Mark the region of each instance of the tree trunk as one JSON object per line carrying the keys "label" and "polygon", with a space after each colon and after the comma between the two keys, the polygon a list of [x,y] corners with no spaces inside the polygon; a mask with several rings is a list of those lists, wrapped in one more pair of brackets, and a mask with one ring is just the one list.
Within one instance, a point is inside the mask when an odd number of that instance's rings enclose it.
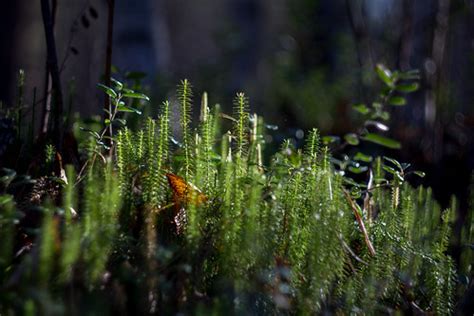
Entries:
{"label": "tree trunk", "polygon": [[56,15],[51,12],[49,0],[41,0],[41,7],[47,47],[47,69],[51,76],[52,90],[52,94],[54,97],[53,122],[51,133],[54,142],[58,151],[61,151],[63,130],[62,131],[61,123],[63,111],[63,101],[60,77],[59,73],[56,46],[54,34],[54,16]]}

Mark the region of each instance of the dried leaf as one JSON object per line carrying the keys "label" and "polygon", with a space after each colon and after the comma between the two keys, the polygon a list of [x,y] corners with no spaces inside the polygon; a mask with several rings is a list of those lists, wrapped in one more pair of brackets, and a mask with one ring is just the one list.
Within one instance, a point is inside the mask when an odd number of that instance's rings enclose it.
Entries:
{"label": "dried leaf", "polygon": [[184,204],[184,205],[189,204],[199,205],[207,201],[207,197],[196,187],[192,184],[188,183],[181,177],[171,173],[167,173],[166,176],[168,180],[170,186],[173,191],[173,197],[176,204],[180,206]]}

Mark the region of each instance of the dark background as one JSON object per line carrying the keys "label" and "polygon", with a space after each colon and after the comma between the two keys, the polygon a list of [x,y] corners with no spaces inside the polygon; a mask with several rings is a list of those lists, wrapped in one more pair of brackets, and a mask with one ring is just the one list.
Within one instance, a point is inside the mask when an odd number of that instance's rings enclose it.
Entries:
{"label": "dark background", "polygon": [[[250,98],[251,110],[265,116],[267,123],[278,125],[280,137],[293,137],[298,129],[305,131],[314,126],[319,128],[323,134],[341,134],[353,130],[358,122],[349,105],[354,102],[371,102],[380,87],[373,70],[376,63],[382,63],[393,69],[420,69],[422,74],[421,89],[409,97],[408,106],[392,111],[391,135],[402,142],[403,150],[390,154],[403,161],[408,161],[429,174],[422,183],[433,187],[439,202],[446,206],[452,193],[460,197],[462,210],[467,211],[467,196],[474,160],[473,132],[474,128],[474,1],[470,0],[238,0],[215,1],[205,0],[116,0],[113,51],[113,64],[122,71],[141,71],[147,74],[145,81],[148,91],[154,97],[151,107],[155,107],[165,98],[171,97],[179,79],[188,78],[194,84],[196,97],[204,90],[209,91],[211,103],[220,103],[226,112],[230,112],[234,93],[243,90]],[[107,0],[58,0],[55,28],[58,55],[65,98],[72,101],[72,110],[86,116],[102,113],[101,92],[96,88],[104,69],[106,40]],[[7,107],[15,104],[17,96],[16,80],[19,68],[26,72],[25,102],[31,104],[35,86],[38,100],[44,97],[46,47],[39,0],[4,1],[0,13],[0,98]]]}

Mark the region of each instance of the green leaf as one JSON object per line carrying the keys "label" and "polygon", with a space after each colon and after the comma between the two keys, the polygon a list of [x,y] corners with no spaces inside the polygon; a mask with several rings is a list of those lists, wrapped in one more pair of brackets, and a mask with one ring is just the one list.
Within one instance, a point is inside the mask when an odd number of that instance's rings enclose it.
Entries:
{"label": "green leaf", "polygon": [[390,119],[390,115],[389,112],[385,111],[381,112],[383,113],[380,113],[379,117],[384,120],[386,121]]}
{"label": "green leaf", "polygon": [[95,138],[98,139],[100,139],[100,137],[99,133],[90,129],[82,127],[80,127],[80,130],[85,131],[87,132]]}
{"label": "green leaf", "polygon": [[120,70],[116,65],[112,65],[111,68],[111,73],[116,74],[114,73],[119,73],[120,71]]}
{"label": "green leaf", "polygon": [[391,71],[382,64],[377,64],[375,69],[377,74],[379,77],[387,86],[392,87],[393,87],[393,79]]}
{"label": "green leaf", "polygon": [[413,173],[421,178],[424,178],[426,175],[426,173],[421,171],[413,171]]}
{"label": "green leaf", "polygon": [[[110,146],[109,146],[103,142],[101,141],[100,141],[95,142],[103,148],[103,149],[108,150],[110,149]],[[101,153],[98,151],[94,151],[99,154]]]}
{"label": "green leaf", "polygon": [[399,84],[396,86],[396,90],[401,92],[408,93],[416,91],[419,89],[419,85],[416,81],[412,83]]}
{"label": "green leaf", "polygon": [[100,136],[97,132],[93,131],[89,131],[87,132],[95,138],[98,139],[100,139]]}
{"label": "green leaf", "polygon": [[349,165],[348,170],[353,173],[358,174],[365,172],[369,169],[368,168],[367,166],[362,166],[358,165],[360,166],[355,167],[357,166],[350,166]]}
{"label": "green leaf", "polygon": [[355,146],[359,144],[359,140],[358,136],[354,133],[349,133],[344,136],[345,141],[349,144]]}
{"label": "green leaf", "polygon": [[5,174],[1,177],[0,178],[0,183],[4,184],[5,187],[9,185],[10,182],[14,179],[16,175],[16,171],[12,169],[6,168],[2,168],[1,172]]}
{"label": "green leaf", "polygon": [[356,111],[364,115],[369,113],[370,111],[370,109],[364,104],[355,104],[351,107]]}
{"label": "green leaf", "polygon": [[403,169],[404,170],[408,169],[411,165],[410,163],[401,163],[401,165]]}
{"label": "green leaf", "polygon": [[0,205],[5,205],[14,201],[13,198],[13,196],[9,195],[0,195]]}
{"label": "green leaf", "polygon": [[353,159],[355,160],[364,162],[369,163],[373,160],[373,157],[360,152],[357,152]]}
{"label": "green leaf", "polygon": [[384,164],[383,168],[385,171],[391,174],[394,174],[398,172],[393,168],[389,166],[385,165]]}
{"label": "green leaf", "polygon": [[340,138],[336,136],[325,136],[322,138],[323,144],[327,145],[332,143],[339,142]]}
{"label": "green leaf", "polygon": [[398,161],[392,158],[391,158],[384,156],[383,159],[390,162],[398,168],[399,168],[400,171],[403,171],[404,168],[402,166]]}
{"label": "green leaf", "polygon": [[117,118],[114,120],[125,126],[127,122],[125,119]]}
{"label": "green leaf", "polygon": [[377,144],[393,149],[399,149],[401,148],[401,144],[397,141],[377,134],[371,133],[369,133],[362,137],[363,141],[364,140]]}
{"label": "green leaf", "polygon": [[398,96],[392,96],[388,101],[389,104],[396,106],[402,106],[406,105],[406,99],[404,97]]}
{"label": "green leaf", "polygon": [[141,93],[138,93],[135,92],[131,93],[125,93],[121,96],[129,98],[143,99],[147,101],[151,100],[149,98],[149,97]]}
{"label": "green leaf", "polygon": [[388,131],[389,129],[390,128],[386,125],[380,122],[376,121],[369,120],[365,122],[365,126],[373,126],[382,131]]}
{"label": "green leaf", "polygon": [[353,199],[357,199],[361,197],[362,193],[362,192],[359,186],[356,186],[352,187],[350,192],[351,196]]}
{"label": "green leaf", "polygon": [[111,88],[99,83],[99,84],[96,85],[110,97],[114,99],[117,98],[117,93]]}
{"label": "green leaf", "polygon": [[119,81],[113,78],[111,78],[111,82],[113,82],[114,83],[117,90],[120,91],[123,89],[123,84]]}
{"label": "green leaf", "polygon": [[350,185],[354,186],[358,186],[358,182],[357,184],[352,178],[348,177],[343,177],[342,179],[344,183]]}
{"label": "green leaf", "polygon": [[127,106],[123,104],[119,104],[117,107],[117,111],[122,112],[128,112],[135,113],[139,115],[143,114],[142,113],[141,111],[132,107]]}
{"label": "green leaf", "polygon": [[378,102],[374,102],[373,101],[372,106],[376,111],[381,111],[382,109],[382,104]]}
{"label": "green leaf", "polygon": [[421,79],[419,70],[415,69],[416,70],[411,70],[403,72],[399,74],[399,77],[404,80],[417,80]]}

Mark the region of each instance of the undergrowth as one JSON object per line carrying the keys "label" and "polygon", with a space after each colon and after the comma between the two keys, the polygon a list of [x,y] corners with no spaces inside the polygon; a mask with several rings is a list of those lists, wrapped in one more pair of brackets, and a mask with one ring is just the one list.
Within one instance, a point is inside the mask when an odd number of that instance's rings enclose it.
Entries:
{"label": "undergrowth", "polygon": [[[202,95],[199,122],[191,123],[193,96],[191,84],[184,79],[177,90],[181,135],[171,135],[171,105],[167,100],[161,104],[158,117],[146,119],[138,131],[120,126],[110,148],[99,133],[91,133],[86,167],[80,170],[60,168],[31,183],[33,193],[44,197],[40,203],[13,195],[15,184],[22,180],[11,170],[3,170],[0,221],[0,313],[36,314],[145,313],[176,314],[310,314],[328,312],[343,314],[377,314],[393,312],[451,314],[462,289],[455,279],[457,268],[469,276],[473,254],[469,248],[462,251],[461,267],[456,267],[448,252],[456,205],[444,210],[436,203],[429,188],[413,188],[405,180],[407,166],[389,158],[370,159],[360,152],[347,166],[369,174],[367,184],[358,184],[345,173],[341,161],[332,157],[328,142],[321,138],[317,129],[309,131],[304,148],[297,148],[289,139],[265,162],[265,123],[259,115],[249,113],[249,100],[242,92],[235,95],[233,116],[221,113],[218,106],[210,108],[206,94]],[[126,90],[117,82],[114,88],[102,87],[117,105],[104,127],[109,130],[121,111],[132,112],[136,109],[121,103],[122,98],[147,99],[142,95]],[[363,131],[345,136],[350,146],[366,140],[397,147],[397,143]],[[380,74],[388,86],[386,101],[405,102],[392,97],[397,85],[389,72]],[[356,107],[362,113],[385,117],[382,103],[374,103],[373,107]],[[472,243],[472,218],[462,233],[462,244]],[[39,186],[40,180],[51,186],[56,194],[46,193],[45,185]],[[54,164],[54,148],[48,146],[48,156]],[[366,161],[366,170],[356,161]]]}

